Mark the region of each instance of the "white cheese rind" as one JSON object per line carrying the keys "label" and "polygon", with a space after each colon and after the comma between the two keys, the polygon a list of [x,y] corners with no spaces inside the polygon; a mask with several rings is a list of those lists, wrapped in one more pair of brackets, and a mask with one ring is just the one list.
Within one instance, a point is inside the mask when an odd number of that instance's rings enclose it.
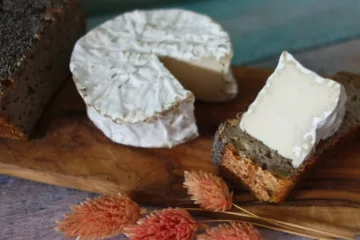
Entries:
{"label": "white cheese rind", "polygon": [[147,120],[155,114],[171,109],[176,101],[183,101],[193,94],[185,89],[180,84],[154,55],[131,52],[127,53],[106,51],[102,49],[101,54],[107,54],[112,57],[102,59],[95,56],[79,54],[90,50],[78,44],[75,48],[76,52],[73,56],[71,64],[75,84],[80,94],[87,105],[92,107],[102,115],[107,117],[118,123],[133,123]]}
{"label": "white cheese rind", "polygon": [[275,71],[268,79],[265,85],[247,111],[243,116],[240,124],[240,128],[255,138],[261,141],[270,148],[277,151],[280,155],[291,160],[294,167],[299,167],[304,160],[312,155],[318,142],[331,136],[338,130],[345,114],[345,103],[347,99],[344,87],[340,84],[330,79],[323,78],[315,73],[307,69],[294,59],[292,55],[284,51],[280,58],[279,63]]}
{"label": "white cheese rind", "polygon": [[[153,146],[164,145],[162,141],[145,143],[127,142],[122,135],[129,133],[122,126],[151,121],[155,116],[171,114],[179,103],[187,101],[194,97],[206,101],[226,101],[234,98],[237,93],[237,85],[231,73],[230,64],[232,56],[232,48],[229,36],[218,24],[208,17],[194,12],[176,9],[164,10],[132,11],[118,16],[102,24],[89,32],[77,41],[72,54],[70,67],[76,87],[90,111],[99,115],[99,117],[91,117],[94,123],[102,129],[112,129],[112,134],[105,134],[114,141],[130,145]],[[172,141],[165,145],[172,146],[179,142],[175,136],[167,138]],[[170,134],[181,136],[183,134],[169,129]],[[100,120],[100,116],[111,120],[107,121]],[[181,130],[175,126],[164,125],[171,128]],[[103,125],[116,123],[113,127]],[[117,131],[114,126],[121,126]]]}
{"label": "white cheese rind", "polygon": [[92,30],[77,41],[71,59],[70,68],[79,91],[87,105],[93,106],[100,114],[107,116],[118,122],[136,122],[145,120],[156,113],[171,109],[175,99],[183,100],[190,94],[165,67],[159,59],[163,57],[168,57],[191,63],[193,61],[197,63],[203,59],[213,58],[225,67],[218,70],[221,74],[224,88],[218,90],[220,96],[214,96],[214,101],[228,100],[236,96],[236,85],[230,71],[229,64],[232,53],[231,43],[228,34],[222,29],[220,25],[212,21],[209,17],[188,11],[174,9],[168,10],[137,11],[126,13],[106,22]]}
{"label": "white cheese rind", "polygon": [[140,122],[131,124],[127,123],[117,123],[108,118],[101,115],[92,107],[87,107],[87,112],[90,119],[105,135],[113,141],[121,144],[139,147],[149,148],[166,147],[170,148],[176,145],[180,144],[198,137],[198,130],[195,122],[193,101],[185,102],[181,104],[172,111],[166,114],[162,115],[159,114],[149,121]]}

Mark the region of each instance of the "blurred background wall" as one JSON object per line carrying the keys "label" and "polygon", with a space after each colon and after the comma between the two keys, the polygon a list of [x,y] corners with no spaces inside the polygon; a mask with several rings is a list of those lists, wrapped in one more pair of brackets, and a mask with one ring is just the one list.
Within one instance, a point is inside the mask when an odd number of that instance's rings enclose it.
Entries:
{"label": "blurred background wall", "polygon": [[92,28],[102,22],[122,12],[134,9],[159,8],[167,8],[174,7],[187,9],[206,14],[213,18],[223,26],[230,34],[235,52],[232,64],[239,65],[248,65],[276,57],[285,49],[294,53],[320,48],[360,37],[360,0],[269,0],[144,0],[84,0],[89,16],[89,28]]}

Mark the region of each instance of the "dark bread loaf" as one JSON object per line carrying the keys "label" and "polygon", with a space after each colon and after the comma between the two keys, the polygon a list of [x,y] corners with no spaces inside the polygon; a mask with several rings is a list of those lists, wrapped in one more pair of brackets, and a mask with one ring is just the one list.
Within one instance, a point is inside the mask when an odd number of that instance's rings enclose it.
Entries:
{"label": "dark bread loaf", "polygon": [[70,77],[69,64],[71,53],[76,40],[85,33],[85,18],[79,0],[1,0],[0,5],[0,128],[0,137],[5,137],[17,139],[27,139],[36,123],[61,84]]}
{"label": "dark bread loaf", "polygon": [[306,174],[321,158],[322,154],[336,144],[342,139],[353,133],[360,128],[360,76],[348,73],[338,73],[333,79],[344,85],[348,98],[346,105],[346,114],[339,130],[331,137],[319,143],[314,154],[307,159],[297,168],[292,167],[291,160],[280,156],[277,152],[270,149],[261,142],[242,131],[239,127],[242,113],[237,118],[229,120],[221,124],[215,136],[212,155],[214,163],[221,167],[225,171],[229,173],[242,183],[260,200],[278,203],[284,201],[288,194],[295,186]]}
{"label": "dark bread loaf", "polygon": [[32,13],[44,13],[44,10],[49,9],[59,9],[64,8],[65,5],[71,1],[71,0],[4,0],[0,1],[0,7],[2,11],[9,12],[19,12],[31,14]]}

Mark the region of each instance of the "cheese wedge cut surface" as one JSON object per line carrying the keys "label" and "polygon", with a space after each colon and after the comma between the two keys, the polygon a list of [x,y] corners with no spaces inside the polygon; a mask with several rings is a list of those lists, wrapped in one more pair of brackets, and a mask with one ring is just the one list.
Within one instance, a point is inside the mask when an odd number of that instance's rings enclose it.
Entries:
{"label": "cheese wedge cut surface", "polygon": [[76,87],[87,105],[88,116],[103,133],[113,141],[128,145],[143,147],[171,147],[199,136],[194,115],[194,102],[195,98],[205,101],[216,102],[233,99],[237,93],[237,87],[230,70],[230,63],[232,56],[232,48],[228,34],[219,25],[206,16],[188,11],[176,9],[164,10],[135,11],[126,13],[104,23],[89,32],[76,42],[71,59],[70,67]]}
{"label": "cheese wedge cut surface", "polygon": [[283,52],[280,58],[279,63],[274,73],[270,76],[265,85],[247,111],[243,116],[239,127],[248,134],[262,142],[271,149],[276,151],[282,156],[292,160],[293,167],[299,167],[303,161],[315,151],[316,144],[322,139],[326,139],[335,133],[339,128],[345,113],[345,109],[346,95],[344,87],[340,84],[330,79],[323,78],[311,71],[307,69],[294,59],[290,53]]}

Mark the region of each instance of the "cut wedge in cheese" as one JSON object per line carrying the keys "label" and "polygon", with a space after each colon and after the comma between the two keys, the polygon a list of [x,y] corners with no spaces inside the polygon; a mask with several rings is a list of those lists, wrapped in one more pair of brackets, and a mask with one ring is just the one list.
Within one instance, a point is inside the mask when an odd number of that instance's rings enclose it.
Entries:
{"label": "cut wedge in cheese", "polygon": [[283,52],[280,58],[279,63],[274,73],[270,76],[265,85],[247,111],[243,116],[239,127],[248,134],[262,142],[270,148],[277,151],[280,155],[291,160],[294,167],[298,167],[301,163],[315,151],[316,144],[321,140],[329,137],[337,131],[343,119],[345,112],[345,103],[347,98],[344,87],[335,81],[321,77],[315,73],[307,69],[294,59],[290,53]]}
{"label": "cut wedge in cheese", "polygon": [[88,116],[105,135],[115,142],[140,147],[171,147],[199,136],[194,115],[194,98],[204,101],[217,102],[233,99],[237,93],[237,86],[230,69],[230,63],[232,56],[232,48],[228,34],[216,23],[209,17],[188,11],[176,9],[164,10],[135,11],[126,13],[112,19],[97,27],[78,40],[74,48],[71,60],[70,67],[76,87],[87,105]]}

